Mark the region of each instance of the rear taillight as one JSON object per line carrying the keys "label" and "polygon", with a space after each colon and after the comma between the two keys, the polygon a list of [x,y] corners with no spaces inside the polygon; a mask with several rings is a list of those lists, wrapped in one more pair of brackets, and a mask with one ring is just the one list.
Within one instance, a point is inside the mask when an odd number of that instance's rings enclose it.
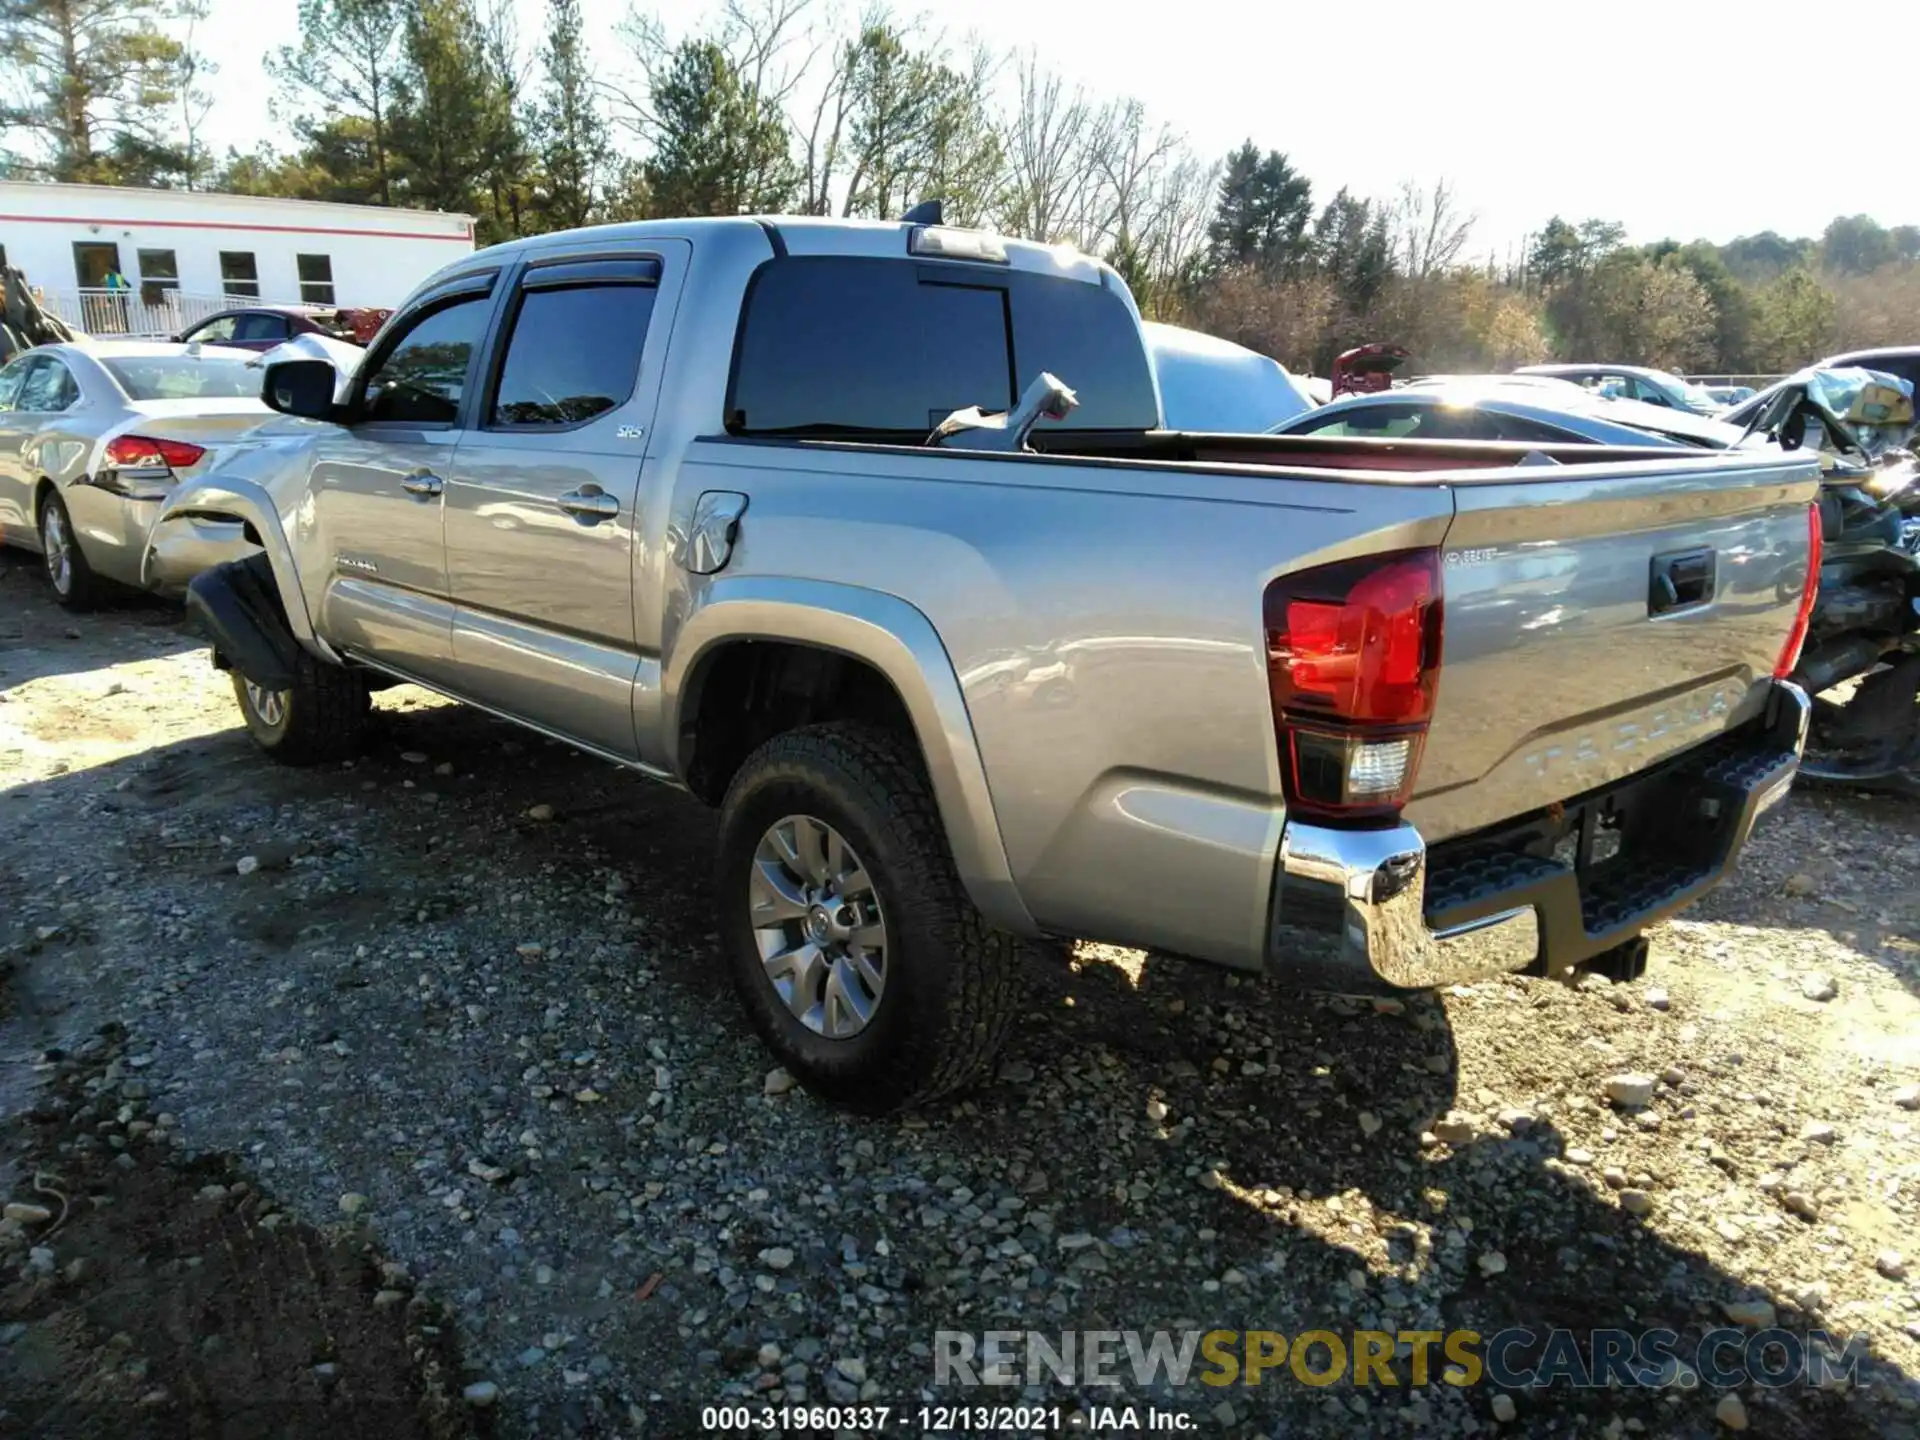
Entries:
{"label": "rear taillight", "polygon": [[1266,588],[1264,610],[1271,700],[1289,810],[1308,817],[1336,821],[1376,821],[1395,817],[1411,794],[1435,697],[1441,659],[1442,605],[1440,552],[1425,548],[1344,561],[1280,577]]}
{"label": "rear taillight", "polygon": [[108,442],[105,454],[107,465],[120,469],[185,469],[197,464],[206,453],[204,448],[187,442],[134,435],[121,435]]}
{"label": "rear taillight", "polygon": [[1809,629],[1817,597],[1823,552],[1823,524],[1820,508],[1817,502],[1809,507],[1809,547],[1807,576],[1799,602],[1794,623],[1781,652],[1774,671],[1775,678],[1788,679],[1797,666]]}

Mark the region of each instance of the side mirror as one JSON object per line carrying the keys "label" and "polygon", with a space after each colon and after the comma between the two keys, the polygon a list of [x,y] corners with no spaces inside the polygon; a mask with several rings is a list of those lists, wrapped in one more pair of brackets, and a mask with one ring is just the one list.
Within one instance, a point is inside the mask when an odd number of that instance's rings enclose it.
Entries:
{"label": "side mirror", "polygon": [[1805,444],[1807,421],[1804,411],[1796,408],[1791,415],[1780,424],[1777,436],[1778,443],[1784,451],[1797,451]]}
{"label": "side mirror", "polygon": [[261,398],[271,408],[282,413],[319,420],[337,420],[338,413],[334,398],[338,374],[331,364],[322,360],[296,360],[273,364],[266,369]]}

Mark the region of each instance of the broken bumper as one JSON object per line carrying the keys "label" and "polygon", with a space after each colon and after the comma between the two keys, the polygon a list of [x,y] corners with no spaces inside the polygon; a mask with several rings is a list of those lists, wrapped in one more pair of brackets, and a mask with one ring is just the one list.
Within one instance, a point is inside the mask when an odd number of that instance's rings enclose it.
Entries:
{"label": "broken bumper", "polygon": [[[1267,949],[1268,973],[1311,987],[1341,991],[1428,988],[1520,969],[1559,974],[1632,939],[1648,926],[1693,902],[1725,876],[1759,816],[1786,795],[1798,767],[1811,708],[1803,691],[1778,680],[1761,719],[1627,780],[1539,814],[1430,849],[1410,824],[1371,830],[1341,830],[1289,821],[1283,831]],[[1598,859],[1602,836],[1612,838],[1616,848]]]}
{"label": "broken bumper", "polygon": [[187,516],[170,518],[167,524],[149,526],[141,568],[141,586],[165,594],[182,594],[196,576],[219,565],[261,553],[247,537],[243,522]]}

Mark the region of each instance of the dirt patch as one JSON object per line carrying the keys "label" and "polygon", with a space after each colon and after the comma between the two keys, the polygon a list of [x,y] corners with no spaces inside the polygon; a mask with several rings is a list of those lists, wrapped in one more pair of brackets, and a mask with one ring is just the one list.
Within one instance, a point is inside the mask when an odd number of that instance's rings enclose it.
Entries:
{"label": "dirt patch", "polygon": [[344,1433],[449,1440],[475,1433],[458,1386],[454,1336],[433,1304],[416,1295],[404,1268],[383,1259],[366,1233],[347,1225],[326,1232],[298,1222],[246,1180],[229,1157],[182,1158],[165,1117],[150,1116],[118,1027],[110,1027],[75,1056],[48,1060],[51,1082],[6,1132],[9,1217],[0,1226],[0,1430],[13,1435],[80,1437],[246,1436],[333,1437]]}

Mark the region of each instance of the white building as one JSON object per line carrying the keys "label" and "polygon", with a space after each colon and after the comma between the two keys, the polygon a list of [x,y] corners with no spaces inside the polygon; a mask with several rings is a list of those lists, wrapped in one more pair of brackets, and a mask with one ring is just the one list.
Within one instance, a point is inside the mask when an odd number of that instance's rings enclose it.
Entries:
{"label": "white building", "polygon": [[[393,307],[424,277],[473,248],[473,219],[461,214],[223,194],[71,184],[0,182],[0,263],[19,267],[50,309],[83,330],[168,334],[219,308],[248,301],[352,307]],[[109,275],[117,273],[132,287],[126,296],[110,298]]]}

